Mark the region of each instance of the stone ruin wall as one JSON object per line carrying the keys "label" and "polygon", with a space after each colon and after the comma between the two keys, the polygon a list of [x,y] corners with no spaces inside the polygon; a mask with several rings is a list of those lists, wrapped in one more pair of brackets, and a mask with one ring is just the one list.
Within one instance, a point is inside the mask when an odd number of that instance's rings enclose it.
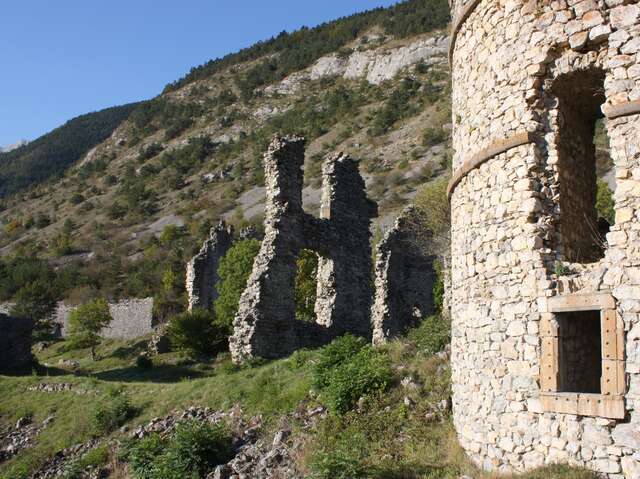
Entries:
{"label": "stone ruin wall", "polygon": [[413,208],[406,208],[378,245],[375,266],[375,300],[372,308],[371,319],[373,327],[373,342],[377,344],[383,343],[387,340],[404,334],[410,327],[414,327],[426,316],[435,312],[433,293],[433,288],[436,278],[434,266],[435,256],[426,255],[425,251],[430,251],[429,241],[433,234],[423,226]]}
{"label": "stone ruin wall", "polygon": [[18,374],[29,372],[34,364],[34,360],[31,350],[32,342],[31,335],[33,328],[33,322],[30,320],[14,318],[8,316],[4,314],[0,313],[0,347],[0,374]]}
{"label": "stone ruin wall", "polygon": [[[520,471],[559,461],[584,466],[616,479],[640,477],[640,268],[640,56],[640,4],[621,0],[499,0],[454,0],[451,50],[453,114],[454,177],[450,186],[452,213],[452,274],[451,283],[453,418],[462,445],[476,464],[487,470],[503,472]],[[576,105],[588,106],[597,92],[606,103],[603,108],[617,184],[615,195],[616,224],[606,236],[607,246],[603,259],[584,257],[585,263],[569,265],[576,275],[557,276],[554,263],[570,259],[578,238],[590,234],[568,208],[584,209],[593,177],[582,175],[587,165],[579,163],[564,129],[574,121],[576,137],[586,136],[569,109],[564,108],[558,84],[588,72],[604,72],[602,90],[593,93],[574,82]],[[546,373],[557,371],[559,356],[552,349],[563,342],[559,312],[583,308],[601,310],[603,338],[614,331],[612,351],[608,341],[603,341],[601,395],[556,392],[558,376]],[[569,207],[571,188],[584,199]]]}
{"label": "stone ruin wall", "polygon": [[[153,315],[153,298],[146,298],[142,299],[129,299],[120,301],[116,303],[109,303],[109,309],[113,320],[108,327],[101,332],[101,337],[125,339],[135,338],[152,333],[155,325]],[[56,323],[60,325],[60,336],[65,337],[70,314],[77,307],[68,305],[63,302],[59,302],[53,320]]]}
{"label": "stone ruin wall", "polygon": [[188,296],[188,310],[199,309],[212,310],[214,302],[218,296],[216,285],[219,280],[218,272],[217,272],[220,261],[231,247],[233,243],[233,226],[227,226],[222,220],[216,227],[211,228],[210,236],[203,244],[198,254],[193,257],[187,265],[186,274],[186,289]]}
{"label": "stone ruin wall", "polygon": [[[255,357],[276,358],[285,356],[300,348],[320,346],[347,332],[370,338],[371,330],[369,314],[372,291],[370,278],[371,266],[370,224],[378,209],[366,196],[365,184],[358,171],[357,161],[339,153],[327,159],[323,166],[323,181],[320,217],[316,218],[302,210],[303,171],[305,140],[297,137],[275,138],[264,157],[266,194],[265,215],[265,234],[250,277],[240,300],[239,310],[234,321],[234,332],[230,340],[230,349],[234,362],[242,362]],[[297,256],[302,249],[314,250],[319,256],[316,309],[317,320],[314,324],[295,319],[294,288]]]}

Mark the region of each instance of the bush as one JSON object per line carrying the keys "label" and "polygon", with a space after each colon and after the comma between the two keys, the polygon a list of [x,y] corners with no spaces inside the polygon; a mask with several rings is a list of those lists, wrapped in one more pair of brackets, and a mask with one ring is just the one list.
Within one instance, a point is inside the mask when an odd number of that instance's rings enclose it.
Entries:
{"label": "bush", "polygon": [[106,401],[97,404],[93,412],[91,428],[94,435],[97,437],[108,434],[124,424],[128,420],[134,416],[136,411],[131,405],[128,398],[122,393],[118,391],[112,391]]}
{"label": "bush", "polygon": [[448,140],[448,135],[441,127],[437,128],[429,127],[424,130],[422,137],[422,142],[423,146],[431,147],[444,142]]}
{"label": "bush", "polygon": [[217,465],[225,463],[232,457],[231,437],[226,428],[220,424],[214,425],[192,421],[178,425],[172,436],[168,439],[163,439],[158,434],[153,434],[141,440],[126,444],[122,458],[129,463],[134,479],[164,479],[203,478]]}
{"label": "bush", "polygon": [[81,194],[76,192],[70,197],[69,202],[74,205],[77,205],[85,201],[85,197]]}
{"label": "bush", "polygon": [[607,220],[607,222],[612,226],[615,222],[615,204],[612,196],[612,192],[605,181],[598,179],[597,182],[596,209],[599,216]]}
{"label": "bush", "polygon": [[153,368],[153,360],[143,353],[136,358],[136,367],[142,370],[149,370]]}
{"label": "bush", "polygon": [[313,384],[316,389],[324,389],[330,382],[331,376],[334,370],[341,364],[346,362],[356,355],[359,351],[367,345],[367,341],[363,338],[347,334],[335,340],[331,343],[323,348],[321,354],[316,363],[313,373]]}
{"label": "bush", "polygon": [[205,310],[197,309],[191,312],[186,312],[173,317],[169,322],[167,331],[173,348],[191,355],[204,354],[215,354],[225,349],[228,332],[226,328],[220,326],[214,321],[211,313]]}
{"label": "bush", "polygon": [[301,251],[297,261],[297,270],[294,290],[296,310],[296,319],[311,322],[315,322],[316,318],[315,310],[317,283],[318,261],[318,256],[315,252],[305,249]]}
{"label": "bush", "polygon": [[321,391],[330,409],[335,413],[344,414],[355,406],[360,397],[371,395],[386,390],[391,378],[391,370],[386,356],[375,350],[361,338],[345,335],[332,343],[324,349],[314,371],[313,383]]}
{"label": "bush", "polygon": [[218,275],[220,279],[217,284],[218,297],[215,302],[214,306],[216,317],[216,322],[222,327],[226,327],[230,333],[234,317],[237,313],[240,297],[245,288],[253,267],[254,259],[260,248],[260,242],[254,239],[250,239],[236,242],[221,260],[218,270]]}
{"label": "bush", "polygon": [[448,343],[449,345],[451,338],[451,323],[440,315],[428,316],[420,325],[409,333],[409,339],[416,342],[418,348],[424,355],[431,355],[443,350]]}

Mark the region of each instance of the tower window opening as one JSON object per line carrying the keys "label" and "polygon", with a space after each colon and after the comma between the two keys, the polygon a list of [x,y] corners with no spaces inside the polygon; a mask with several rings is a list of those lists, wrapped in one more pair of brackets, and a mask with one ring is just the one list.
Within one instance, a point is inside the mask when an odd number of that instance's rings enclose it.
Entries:
{"label": "tower window opening", "polygon": [[604,71],[597,69],[588,69],[565,74],[554,81],[552,91],[558,102],[557,133],[559,191],[560,230],[564,259],[572,262],[587,263],[596,262],[603,258],[606,247],[606,235],[613,220],[611,198],[609,194],[607,213],[599,211],[602,202],[607,203],[605,186],[597,176],[604,174],[611,165],[608,159],[608,147],[601,106],[605,102],[604,87]]}

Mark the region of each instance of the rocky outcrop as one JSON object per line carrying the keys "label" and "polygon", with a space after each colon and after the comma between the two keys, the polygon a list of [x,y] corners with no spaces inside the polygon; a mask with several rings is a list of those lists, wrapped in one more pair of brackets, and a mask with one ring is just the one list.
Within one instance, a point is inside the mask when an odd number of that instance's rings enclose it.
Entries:
{"label": "rocky outcrop", "polygon": [[186,288],[188,295],[188,310],[201,309],[211,310],[218,295],[216,285],[219,279],[217,271],[220,261],[231,247],[233,242],[233,226],[227,226],[223,220],[217,226],[211,229],[209,238],[204,243],[199,252],[187,265],[186,278]]}
{"label": "rocky outcrop", "polygon": [[[304,150],[305,140],[297,137],[275,138],[264,157],[266,193],[265,220],[265,236],[246,287],[241,297],[230,345],[233,360],[238,363],[257,357],[278,359],[304,347],[317,347],[346,332],[370,338],[369,306],[372,293],[370,276],[371,266],[370,223],[377,211],[376,205],[366,197],[365,184],[358,171],[358,162],[340,153],[327,159],[323,167],[323,187],[320,219],[303,211],[302,200]],[[316,323],[309,323],[296,320],[294,290],[297,256],[303,248],[315,251],[320,256],[317,279]]]}
{"label": "rocky outcrop", "polygon": [[429,64],[445,63],[449,42],[447,37],[429,37],[417,41],[408,45],[394,49],[382,48],[360,51],[356,51],[347,56],[331,55],[320,58],[309,69],[294,73],[275,85],[267,87],[265,91],[269,94],[292,94],[298,91],[304,81],[339,76],[349,80],[365,79],[372,84],[378,85],[387,80],[391,80],[403,70],[412,65],[422,62]]}
{"label": "rocky outcrop", "polygon": [[18,318],[14,318],[0,313],[0,374],[21,374],[30,371],[35,362],[31,352],[32,340],[32,333],[34,325],[33,320]]}
{"label": "rocky outcrop", "polygon": [[436,277],[434,266],[435,256],[429,253],[429,243],[432,233],[424,227],[413,208],[408,208],[398,218],[394,226],[387,233],[378,246],[375,268],[375,301],[372,309],[373,339],[374,343],[381,343],[405,333],[407,329],[417,324],[420,320],[434,311],[433,287]]}

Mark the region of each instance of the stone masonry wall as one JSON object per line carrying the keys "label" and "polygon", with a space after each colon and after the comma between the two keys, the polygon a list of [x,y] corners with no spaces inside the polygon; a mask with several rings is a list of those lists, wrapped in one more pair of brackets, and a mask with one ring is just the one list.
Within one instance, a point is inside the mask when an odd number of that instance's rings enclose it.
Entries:
{"label": "stone masonry wall", "polygon": [[0,314],[0,357],[0,374],[21,374],[30,371],[34,361],[31,350],[32,341],[31,336],[33,328],[33,322],[30,320],[13,318],[3,314]]}
{"label": "stone masonry wall", "polygon": [[373,339],[374,343],[382,343],[391,338],[399,336],[426,316],[434,312],[433,286],[436,278],[434,263],[435,257],[429,254],[429,240],[432,235],[415,216],[413,208],[408,208],[398,218],[394,226],[386,234],[378,246],[375,267],[375,300],[372,309]]}
{"label": "stone masonry wall", "polygon": [[217,271],[220,261],[231,247],[233,242],[233,228],[221,221],[217,226],[211,229],[210,236],[203,244],[198,254],[191,259],[187,265],[186,274],[186,288],[188,296],[188,308],[190,312],[196,308],[211,310],[214,302],[218,296],[216,285],[219,279]]}
{"label": "stone masonry wall", "polygon": [[[371,291],[370,273],[371,269],[370,220],[376,213],[376,207],[366,196],[364,181],[359,174],[357,162],[341,153],[328,158],[323,166],[323,189],[320,218],[305,213],[302,206],[303,171],[305,140],[297,137],[275,138],[264,157],[266,194],[265,217],[265,235],[246,288],[241,297],[238,312],[234,321],[234,332],[230,340],[230,349],[234,362],[242,362],[254,357],[271,358],[283,357],[303,347],[317,347],[346,332],[371,337],[369,314]],[[296,320],[294,290],[297,257],[301,249],[311,249],[320,255],[316,307],[317,323],[308,323]]]}
{"label": "stone masonry wall", "polygon": [[[110,313],[113,319],[110,325],[101,332],[101,336],[109,338],[117,338],[126,339],[139,337],[152,333],[155,325],[153,319],[153,298],[146,298],[142,299],[131,299],[109,304]],[[56,323],[60,324],[60,336],[65,337],[68,326],[69,315],[76,307],[59,302],[53,320]]]}
{"label": "stone masonry wall", "polygon": [[[454,171],[472,165],[451,192],[452,220],[452,267],[451,290],[453,415],[460,442],[476,464],[487,470],[503,472],[520,471],[559,461],[587,467],[615,479],[640,477],[640,115],[640,5],[635,1],[613,0],[457,0],[453,2],[452,74]],[[578,414],[571,407],[564,412],[551,412],[541,388],[543,322],[552,297],[572,296],[581,293],[609,293],[614,298],[616,314],[622,328],[621,341],[625,359],[622,363],[623,418],[614,419],[595,414]],[[601,95],[617,183],[615,194],[616,223],[609,234],[603,259],[568,265],[567,260],[583,260],[565,249],[581,218],[566,219],[568,195],[592,195],[589,178],[579,179],[591,165],[581,161],[567,138],[587,138],[589,134],[562,134],[563,117],[569,115],[554,85],[577,74],[580,79],[594,71],[604,72],[599,91],[574,89],[574,96]],[[571,275],[559,276],[555,263],[564,263]],[[482,151],[491,153],[470,164],[470,158]],[[525,141],[508,141],[527,132]]]}

